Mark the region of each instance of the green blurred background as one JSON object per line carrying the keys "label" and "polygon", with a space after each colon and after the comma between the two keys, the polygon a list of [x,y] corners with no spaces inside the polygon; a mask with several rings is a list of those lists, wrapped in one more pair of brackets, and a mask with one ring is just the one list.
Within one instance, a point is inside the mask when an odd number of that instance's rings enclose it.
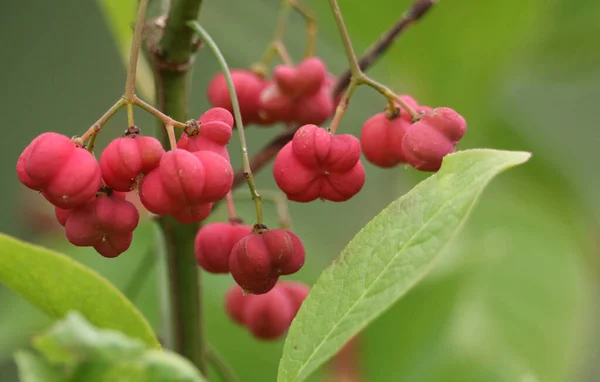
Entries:
{"label": "green blurred background", "polygon": [[[470,125],[460,148],[485,147],[532,151],[534,156],[529,163],[500,177],[486,190],[468,223],[432,274],[364,332],[360,346],[360,366],[364,381],[486,381],[600,381],[600,347],[598,298],[600,207],[597,196],[600,136],[595,116],[600,94],[600,3],[596,0],[466,0],[440,2],[421,22],[410,29],[370,73],[399,92],[413,94],[422,104],[453,107],[464,115]],[[121,55],[96,1],[49,1],[0,2],[2,100],[0,109],[5,131],[0,152],[0,173],[4,179],[0,200],[0,231],[55,248],[100,271],[131,296],[158,329],[156,271],[152,268],[137,268],[154,245],[153,229],[148,223],[139,228],[132,248],[116,260],[107,260],[86,249],[69,247],[40,196],[19,184],[14,169],[19,152],[37,135],[48,130],[71,135],[83,133],[123,91],[125,72]],[[318,203],[290,205],[295,228],[308,249],[307,265],[296,277],[310,283],[367,221],[426,176],[404,168],[384,170],[367,165],[367,184],[359,195],[345,204]],[[200,20],[218,42],[232,67],[245,67],[259,58],[273,31],[278,7],[277,0],[204,0]],[[209,341],[231,362],[243,381],[274,381],[282,343],[259,343],[225,318],[221,300],[232,279],[206,275],[203,280]],[[17,381],[11,354],[50,321],[0,285],[0,382]],[[400,16],[409,0],[339,1],[357,51],[361,52]],[[306,1],[318,14],[320,33],[318,51],[336,75],[347,66],[326,1]],[[373,90],[360,88],[339,130],[358,134],[363,122],[386,104]],[[193,77],[191,113],[196,117],[208,107],[204,89],[218,68],[208,49],[198,54]],[[302,19],[293,16],[287,34],[287,45],[297,60],[301,57],[304,39]],[[251,153],[256,151],[281,128],[247,129]],[[99,149],[125,128],[124,112],[111,121],[99,137]],[[269,168],[256,176],[261,189],[275,189]],[[249,219],[252,212],[242,188],[237,204],[241,214]],[[154,131],[155,122],[139,111],[135,121],[147,131]],[[136,273],[145,275],[139,293],[132,293],[131,280]],[[124,7],[132,15],[134,0],[103,0]],[[273,207],[266,207],[270,224],[277,224]],[[232,144],[233,162],[240,163],[235,140]],[[211,219],[225,219],[225,212],[220,209]],[[322,374],[312,380],[325,380]]]}

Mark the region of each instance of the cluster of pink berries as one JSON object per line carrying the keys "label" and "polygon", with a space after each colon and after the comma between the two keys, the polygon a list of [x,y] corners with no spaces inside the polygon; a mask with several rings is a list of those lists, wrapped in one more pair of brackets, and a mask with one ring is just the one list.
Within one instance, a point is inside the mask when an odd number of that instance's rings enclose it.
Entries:
{"label": "cluster of pink berries", "polygon": [[259,295],[247,294],[238,286],[233,286],[226,295],[225,307],[227,313],[232,320],[242,326],[246,327],[256,338],[264,340],[273,340],[279,338],[288,330],[302,303],[310,291],[306,285],[296,282],[280,281],[268,293]]}
{"label": "cluster of pink berries", "polygon": [[[306,59],[296,66],[280,65],[274,68],[272,79],[268,80],[249,70],[232,70],[231,74],[238,100],[243,121],[247,124],[270,125],[277,122],[302,124],[320,124],[324,122],[332,115],[335,106],[331,94],[333,83],[333,77],[327,73],[326,65],[317,56]],[[209,84],[207,92],[208,98],[213,106],[224,108],[232,112],[232,106],[224,75],[219,73]]]}
{"label": "cluster of pink berries", "polygon": [[55,206],[57,219],[65,228],[65,235],[72,244],[79,246],[93,246],[102,256],[115,257],[129,248],[140,215],[134,205],[125,199],[125,193],[138,189],[141,203],[149,211],[158,215],[171,215],[177,220],[184,223],[200,222],[209,215],[213,203],[223,198],[231,189],[233,181],[233,172],[225,145],[229,142],[232,132],[233,118],[227,110],[213,107],[198,119],[199,128],[190,135],[184,133],[178,143],[178,148],[165,152],[157,139],[140,135],[139,129],[134,127],[127,130],[125,135],[112,141],[103,152],[99,162],[83,147],[67,137],[56,133],[45,133],[35,138],[19,157],[17,164],[17,173],[21,182],[28,187],[41,192],[43,196]]}
{"label": "cluster of pink berries", "polygon": [[455,151],[455,147],[466,131],[466,123],[463,117],[450,108],[440,107],[433,110],[429,107],[420,105],[411,97],[406,95],[399,97],[421,115],[414,124],[409,113],[401,107],[399,115],[392,115],[383,112],[375,115],[366,121],[363,126],[360,137],[362,152],[369,161],[375,165],[384,168],[390,168],[402,163],[407,163],[420,171],[437,171],[441,166],[443,157]]}

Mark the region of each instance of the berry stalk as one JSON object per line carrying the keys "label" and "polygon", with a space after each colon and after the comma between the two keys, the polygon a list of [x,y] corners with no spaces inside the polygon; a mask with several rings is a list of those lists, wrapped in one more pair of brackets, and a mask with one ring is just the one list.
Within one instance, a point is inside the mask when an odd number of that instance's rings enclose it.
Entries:
{"label": "berry stalk", "polygon": [[257,189],[251,169],[244,129],[239,104],[228,65],[220,50],[217,45],[205,29],[196,21],[188,22],[188,26],[199,34],[203,40],[212,51],[220,65],[226,80],[232,104],[233,110],[241,147],[244,175],[255,204],[256,212],[256,223],[262,225],[263,223],[262,205],[261,196]]}
{"label": "berry stalk", "polygon": [[233,196],[231,191],[229,191],[226,196],[226,200],[228,209],[228,215],[230,220],[236,219],[237,217],[234,202]]}
{"label": "berry stalk", "polygon": [[101,118],[96,121],[84,134],[80,137],[83,142],[85,142],[91,137],[99,132],[102,128],[105,123],[116,114],[118,110],[122,108],[126,103],[126,101],[122,96],[118,101],[113,104],[104,114]]}
{"label": "berry stalk", "polygon": [[148,0],[140,0],[139,3],[132,44],[130,49],[129,64],[126,81],[124,97],[127,102],[131,103],[135,94],[136,72],[143,31],[143,24],[144,24]]}

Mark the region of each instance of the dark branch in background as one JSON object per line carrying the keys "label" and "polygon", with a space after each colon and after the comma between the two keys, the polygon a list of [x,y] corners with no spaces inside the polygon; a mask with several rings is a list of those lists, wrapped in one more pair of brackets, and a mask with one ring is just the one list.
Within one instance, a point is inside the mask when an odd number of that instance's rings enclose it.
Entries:
{"label": "dark branch in background", "polygon": [[[427,12],[438,0],[416,0],[413,4],[391,28],[381,36],[379,40],[372,45],[359,59],[359,66],[363,71],[371,67],[386,50],[390,48],[403,31],[411,25],[423,17]],[[258,171],[273,159],[281,148],[292,139],[297,128],[288,128],[274,138],[255,155],[251,159],[251,167],[254,172]],[[339,76],[334,87],[333,93],[333,97],[336,98],[346,89],[350,81],[351,74],[349,69]],[[233,188],[236,188],[245,182],[243,171],[240,170],[235,173]]]}

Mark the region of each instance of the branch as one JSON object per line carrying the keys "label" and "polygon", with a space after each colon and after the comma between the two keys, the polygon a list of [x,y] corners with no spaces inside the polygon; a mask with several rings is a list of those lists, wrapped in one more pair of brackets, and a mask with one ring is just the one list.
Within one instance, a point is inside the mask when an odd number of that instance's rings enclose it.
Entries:
{"label": "branch", "polygon": [[[423,17],[427,12],[438,0],[416,0],[413,4],[391,28],[380,37],[358,60],[361,70],[365,71],[375,63],[379,57],[383,55],[393,44],[403,31]],[[298,127],[293,127],[287,129],[275,137],[254,156],[250,159],[250,165],[254,173],[258,171],[272,160],[283,146],[292,139]],[[339,76],[334,87],[333,96],[335,98],[342,94],[350,82],[351,73],[350,69],[348,69]],[[245,180],[243,170],[238,170],[235,175],[234,179],[233,188],[238,188]]]}
{"label": "branch", "polygon": [[[158,218],[164,236],[166,251],[166,262],[169,273],[169,290],[174,346],[176,351],[190,360],[206,375],[206,348],[202,314],[200,273],[194,255],[194,238],[198,228],[196,224],[181,224],[169,216]],[[157,107],[163,113],[178,121],[188,121],[189,87],[189,70],[198,46],[194,39],[194,32],[185,24],[189,21],[197,19],[202,0],[171,0],[168,15],[161,40],[148,38],[147,47],[155,73]],[[170,146],[168,134],[161,121],[158,134],[165,149]],[[152,11],[159,10],[164,2],[155,0],[150,3]]]}

